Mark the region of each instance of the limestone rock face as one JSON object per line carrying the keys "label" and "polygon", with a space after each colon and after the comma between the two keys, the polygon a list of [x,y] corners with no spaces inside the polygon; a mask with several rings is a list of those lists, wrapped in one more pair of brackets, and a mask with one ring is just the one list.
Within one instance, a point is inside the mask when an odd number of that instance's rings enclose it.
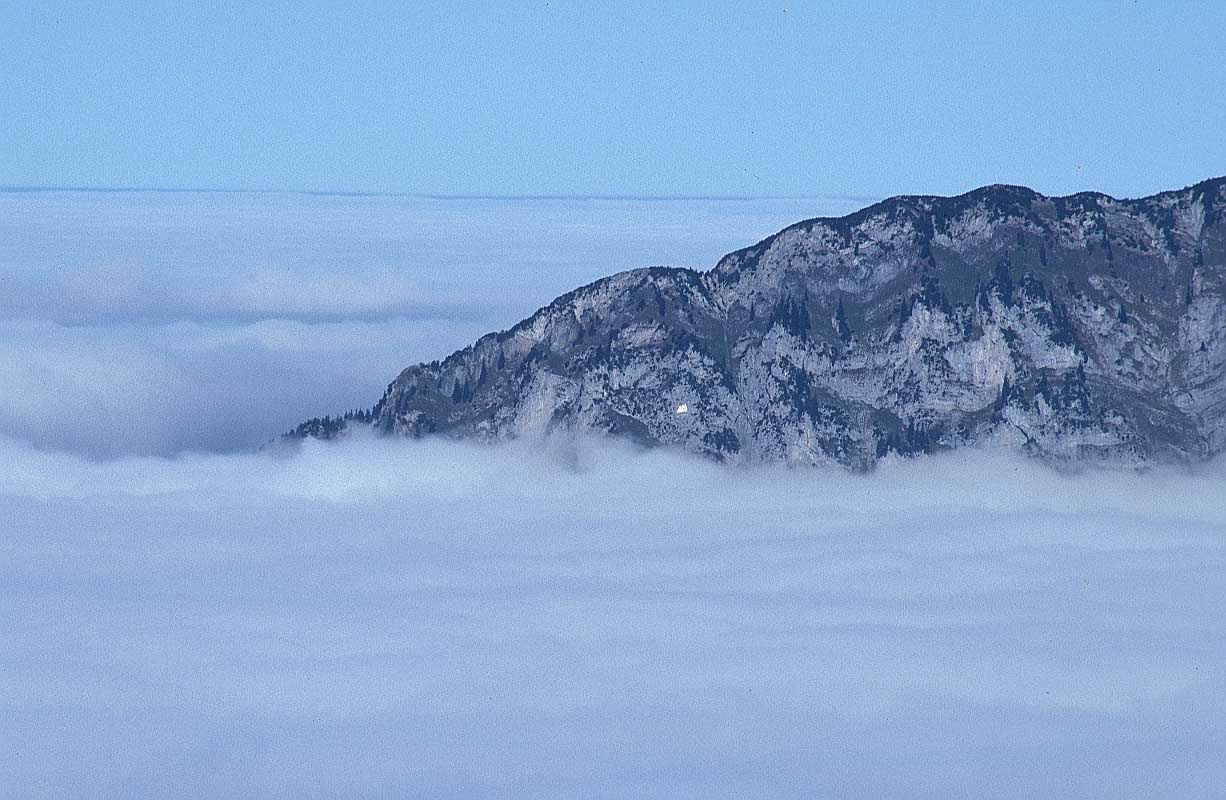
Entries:
{"label": "limestone rock face", "polygon": [[1016,448],[1054,460],[1138,463],[1201,460],[1226,448],[1226,178],[1142,199],[1121,201],[1098,193],[1049,198],[1022,187],[990,186],[957,197],[907,196],[888,199],[846,217],[805,220],[723,259],[709,272],[654,267],[621,273],[572,291],[505,332],[490,334],[442,361],[409,367],[394,380],[374,408],[370,426],[389,434],[503,438],[555,431],[602,432],[733,461],[835,462],[865,469],[890,452],[906,455],[984,443]]}

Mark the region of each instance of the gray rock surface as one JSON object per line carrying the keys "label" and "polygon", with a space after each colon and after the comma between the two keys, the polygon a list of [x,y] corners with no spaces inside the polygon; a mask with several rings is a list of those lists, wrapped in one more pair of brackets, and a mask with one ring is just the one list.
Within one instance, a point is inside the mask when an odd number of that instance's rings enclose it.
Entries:
{"label": "gray rock surface", "polygon": [[905,196],[889,199],[842,218],[819,218],[797,223],[753,246],[727,255],[709,272],[654,267],[621,273],[569,292],[507,331],[491,334],[441,361],[408,367],[394,380],[370,413],[353,420],[303,423],[296,434],[331,437],[360,422],[387,433],[496,439],[559,431],[602,432],[733,461],[834,462],[865,469],[890,452],[906,455],[983,443],[1008,447],[1060,461],[1100,460],[1135,464],[1202,460],[1226,446],[1226,179],[1220,178],[1134,201],[1090,193],[1048,198],[1023,187],[993,185],[955,197]]}

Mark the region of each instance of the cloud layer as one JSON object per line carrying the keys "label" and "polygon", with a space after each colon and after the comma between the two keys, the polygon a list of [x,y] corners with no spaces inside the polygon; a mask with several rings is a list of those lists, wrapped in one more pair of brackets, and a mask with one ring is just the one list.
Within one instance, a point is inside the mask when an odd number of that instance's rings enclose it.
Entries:
{"label": "cloud layer", "polygon": [[728,469],[674,455],[587,442],[499,447],[355,440],[252,455],[200,455],[96,462],[4,441],[0,499],[6,509],[0,596],[6,646],[0,656],[0,739],[18,744],[0,753],[0,785],[21,796],[621,796],[1210,797],[1226,778],[1217,750],[1226,729],[1226,514],[1220,499],[1224,470],[1064,474],[1008,457],[976,452],[886,465],[870,477],[824,470]]}
{"label": "cloud layer", "polygon": [[851,204],[616,201],[454,201],[266,195],[53,193],[0,194],[0,739],[0,795],[26,797],[814,797],[1216,797],[1226,776],[1219,753],[1226,730],[1226,467],[1069,474],[987,451],[885,464],[869,477],[828,470],[734,469],[605,441],[521,442],[503,447],[358,439],[238,453],[307,416],[369,404],[403,365],[444,355],[488,330],[508,325],[566,289],[619,269],[659,262],[699,266],[800,217],[845,210]]}
{"label": "cloud layer", "polygon": [[97,456],[168,453],[186,449],[221,451],[258,445],[307,417],[370,406],[403,366],[444,356],[491,330],[504,329],[568,289],[622,269],[661,263],[707,268],[721,255],[803,217],[849,211],[856,203],[836,200],[722,201],[544,200],[469,200],[222,193],[66,192],[0,192],[0,386],[0,434]]}

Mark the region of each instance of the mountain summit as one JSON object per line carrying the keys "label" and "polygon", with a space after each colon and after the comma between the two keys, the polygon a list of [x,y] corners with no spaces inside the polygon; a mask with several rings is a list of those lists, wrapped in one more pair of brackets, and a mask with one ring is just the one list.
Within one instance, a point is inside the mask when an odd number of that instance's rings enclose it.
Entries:
{"label": "mountain summit", "polygon": [[359,422],[386,433],[499,439],[558,431],[608,433],[733,461],[833,462],[866,469],[887,453],[916,454],[987,442],[1063,461],[1103,460],[1136,463],[1202,460],[1226,447],[1226,179],[1216,178],[1182,190],[1126,201],[1091,192],[1051,198],[1022,187],[994,185],[954,197],[899,196],[842,217],[808,219],[725,257],[711,271],[650,267],[616,274],[565,294],[506,332],[490,334],[442,361],[405,368],[369,413],[302,423],[293,435],[330,437]]}

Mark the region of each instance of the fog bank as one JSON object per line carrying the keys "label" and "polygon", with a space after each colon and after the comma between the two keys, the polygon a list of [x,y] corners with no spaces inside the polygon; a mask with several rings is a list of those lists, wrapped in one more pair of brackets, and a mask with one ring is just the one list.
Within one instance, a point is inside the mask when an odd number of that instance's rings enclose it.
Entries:
{"label": "fog bank", "polygon": [[168,796],[695,797],[1212,797],[1226,778],[1219,747],[1226,730],[1226,511],[1223,468],[1067,475],[1006,455],[973,451],[884,465],[869,477],[833,470],[731,469],[661,451],[641,452],[613,443],[499,447],[360,439],[272,453],[97,460],[0,441],[0,498],[8,530],[0,545],[0,740],[0,794],[28,797]]}
{"label": "fog bank", "polygon": [[0,434],[93,456],[174,453],[185,449],[228,451],[259,445],[307,418],[371,406],[402,367],[446,356],[490,331],[506,328],[568,290],[623,269],[662,264],[708,269],[727,251],[746,246],[803,217],[851,212],[859,202],[839,199],[779,200],[452,199],[250,193],[0,191],[0,414]]}

